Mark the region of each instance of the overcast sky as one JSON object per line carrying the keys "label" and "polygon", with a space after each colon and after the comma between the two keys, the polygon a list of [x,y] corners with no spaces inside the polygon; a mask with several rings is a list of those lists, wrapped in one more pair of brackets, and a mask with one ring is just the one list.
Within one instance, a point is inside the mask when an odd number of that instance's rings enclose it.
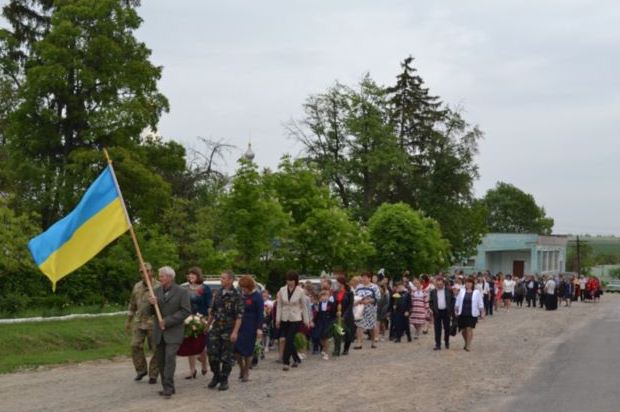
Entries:
{"label": "overcast sky", "polygon": [[139,11],[145,22],[137,35],[153,50],[153,62],[164,67],[161,89],[170,100],[171,110],[161,121],[160,134],[196,147],[196,136],[222,138],[239,147],[224,166],[230,171],[251,137],[258,165],[275,167],[282,153],[300,154],[301,147],[286,136],[282,123],[301,116],[301,106],[308,95],[323,91],[337,80],[353,86],[367,71],[380,84],[392,83],[399,70],[399,62],[409,54],[415,56],[415,65],[431,90],[449,104],[464,106],[466,120],[479,125],[485,133],[478,159],[481,177],[475,186],[477,195],[482,195],[500,179],[533,194],[555,220],[555,233],[620,233],[620,222],[618,218],[620,147],[618,128],[620,116],[620,2],[616,0],[458,1],[265,1],[145,0]]}

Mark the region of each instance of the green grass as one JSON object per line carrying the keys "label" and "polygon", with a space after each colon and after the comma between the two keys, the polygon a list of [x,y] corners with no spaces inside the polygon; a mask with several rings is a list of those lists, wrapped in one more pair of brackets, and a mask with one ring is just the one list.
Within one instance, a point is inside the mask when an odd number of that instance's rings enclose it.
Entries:
{"label": "green grass", "polygon": [[0,324],[0,373],[6,373],[33,368],[44,365],[52,365],[79,362],[98,359],[110,359],[117,356],[129,355],[130,351],[130,337],[124,330],[125,316],[115,316],[110,317],[16,324]]}

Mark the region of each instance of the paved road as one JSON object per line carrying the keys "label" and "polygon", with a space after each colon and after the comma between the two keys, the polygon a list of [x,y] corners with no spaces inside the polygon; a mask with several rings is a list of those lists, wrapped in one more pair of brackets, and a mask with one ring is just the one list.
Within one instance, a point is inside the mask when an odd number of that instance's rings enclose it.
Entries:
{"label": "paved road", "polygon": [[620,305],[616,304],[607,308],[601,317],[591,322],[560,344],[554,354],[542,364],[540,369],[504,408],[498,408],[503,411],[536,412],[587,412],[591,411],[602,412],[620,412]]}

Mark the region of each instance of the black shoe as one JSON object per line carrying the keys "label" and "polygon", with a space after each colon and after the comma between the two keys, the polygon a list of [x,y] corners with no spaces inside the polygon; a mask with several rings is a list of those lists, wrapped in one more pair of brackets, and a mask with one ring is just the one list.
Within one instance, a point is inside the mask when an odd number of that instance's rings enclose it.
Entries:
{"label": "black shoe", "polygon": [[140,381],[149,373],[145,372],[141,372],[143,373],[138,373],[134,379],[134,381]]}
{"label": "black shoe", "polygon": [[437,351],[441,350],[440,346],[436,346],[432,349],[435,351]]}
{"label": "black shoe", "polygon": [[228,381],[227,379],[223,379],[218,388],[219,391],[224,391],[229,389]]}
{"label": "black shoe", "polygon": [[349,350],[347,349],[345,349],[342,353],[343,356],[345,356],[349,354]]}
{"label": "black shoe", "polygon": [[156,384],[157,382],[157,378],[149,378],[149,379],[148,383],[151,384]]}
{"label": "black shoe", "polygon": [[217,375],[214,375],[212,379],[208,385],[206,386],[210,389],[213,389],[218,385],[219,381],[219,379]]}
{"label": "black shoe", "polygon": [[394,340],[394,343],[401,343],[401,340],[402,339],[398,338]]}
{"label": "black shoe", "polygon": [[448,349],[449,349],[449,343],[445,343],[445,348]]}

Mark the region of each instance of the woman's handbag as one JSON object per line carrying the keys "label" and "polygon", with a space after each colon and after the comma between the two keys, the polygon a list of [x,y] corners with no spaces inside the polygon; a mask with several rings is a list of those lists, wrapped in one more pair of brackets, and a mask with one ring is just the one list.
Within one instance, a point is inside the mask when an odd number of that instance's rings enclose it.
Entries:
{"label": "woman's handbag", "polygon": [[354,320],[358,321],[364,318],[363,317],[363,316],[365,305],[361,304],[356,304],[363,299],[360,298],[362,297],[356,296],[354,299],[354,304],[355,302],[353,309]]}
{"label": "woman's handbag", "polygon": [[450,335],[452,336],[456,336],[458,329],[458,324],[456,319],[453,319],[450,326]]}

